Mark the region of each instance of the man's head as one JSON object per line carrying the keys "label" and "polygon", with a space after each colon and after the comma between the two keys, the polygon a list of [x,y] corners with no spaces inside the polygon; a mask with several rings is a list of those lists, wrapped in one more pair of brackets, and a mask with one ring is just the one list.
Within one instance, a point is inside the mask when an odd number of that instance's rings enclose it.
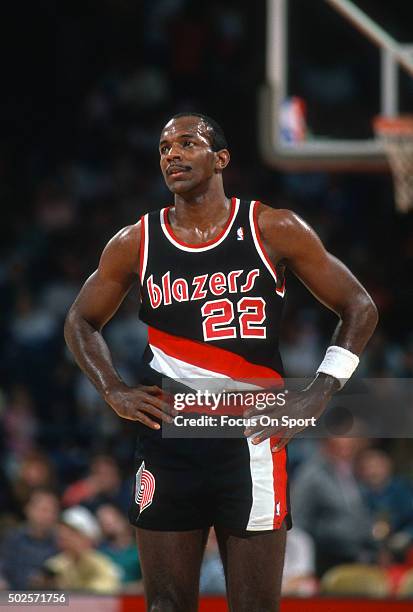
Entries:
{"label": "man's head", "polygon": [[74,506],[65,510],[61,516],[58,532],[58,540],[59,548],[64,552],[68,554],[79,554],[86,550],[94,548],[101,536],[101,531],[98,522],[92,513],[84,507],[80,506]]}
{"label": "man's head", "polygon": [[366,445],[366,439],[359,437],[332,437],[324,440],[323,448],[325,456],[327,456],[330,461],[335,462],[345,462],[352,463],[357,455]]}
{"label": "man's head", "polygon": [[98,509],[96,513],[102,533],[106,539],[111,540],[115,539],[119,536],[122,536],[130,533],[131,528],[127,520],[123,515],[123,514],[117,507],[112,504],[103,504]]}
{"label": "man's head", "polygon": [[57,525],[59,513],[59,501],[57,496],[51,491],[44,489],[39,489],[32,492],[25,507],[25,513],[29,527],[39,532],[46,533],[54,529]]}
{"label": "man's head", "polygon": [[197,195],[206,190],[212,181],[222,181],[222,172],[229,162],[230,158],[224,133],[222,129],[213,119],[198,113],[180,113],[168,121],[161,133],[159,149],[160,153],[160,166],[168,188],[175,194],[192,194]]}
{"label": "man's head", "polygon": [[358,460],[358,471],[363,482],[369,487],[379,490],[389,482],[393,472],[393,464],[390,456],[381,450],[371,448],[373,449],[366,449],[361,455]]}
{"label": "man's head", "polygon": [[97,493],[116,494],[122,483],[121,475],[118,464],[111,456],[102,454],[94,457],[91,463],[90,470],[90,478],[93,480]]}

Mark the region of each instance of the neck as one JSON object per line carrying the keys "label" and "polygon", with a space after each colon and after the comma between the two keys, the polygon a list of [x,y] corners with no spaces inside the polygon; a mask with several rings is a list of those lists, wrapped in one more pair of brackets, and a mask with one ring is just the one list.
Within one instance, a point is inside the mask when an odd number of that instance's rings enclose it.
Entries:
{"label": "neck", "polygon": [[35,538],[43,538],[47,535],[49,534],[50,530],[41,526],[33,525],[28,525],[28,530],[31,536]]}
{"label": "neck", "polygon": [[182,227],[192,227],[205,228],[209,227],[212,222],[214,223],[219,219],[224,218],[229,215],[230,204],[230,200],[226,197],[222,183],[215,185],[209,185],[208,189],[202,193],[181,195],[175,194],[175,219],[178,225]]}

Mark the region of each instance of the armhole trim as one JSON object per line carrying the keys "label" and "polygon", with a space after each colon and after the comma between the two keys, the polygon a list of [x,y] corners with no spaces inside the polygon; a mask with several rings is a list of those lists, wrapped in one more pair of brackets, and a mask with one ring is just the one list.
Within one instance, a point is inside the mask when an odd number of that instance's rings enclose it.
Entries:
{"label": "armhole trim", "polygon": [[257,213],[260,202],[258,201],[251,201],[249,215],[252,237],[257,251],[261,259],[275,281],[276,292],[280,297],[284,297],[285,293],[285,279],[281,288],[277,288],[277,275],[276,270],[267,253],[263,244],[260,234],[258,224]]}
{"label": "armhole trim", "polygon": [[141,285],[143,285],[144,280],[146,272],[148,255],[148,244],[149,240],[148,225],[148,213],[147,213],[141,217],[141,234],[140,251],[139,274]]}

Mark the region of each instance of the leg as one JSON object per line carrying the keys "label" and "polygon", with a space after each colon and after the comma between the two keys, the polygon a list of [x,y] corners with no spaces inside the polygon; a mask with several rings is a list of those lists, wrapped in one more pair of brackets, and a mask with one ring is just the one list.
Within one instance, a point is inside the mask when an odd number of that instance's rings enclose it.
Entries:
{"label": "leg", "polygon": [[200,567],[209,529],[185,531],[156,531],[137,528],[137,540],[143,576],[144,586],[148,612],[196,612],[198,605]]}
{"label": "leg", "polygon": [[218,526],[215,528],[226,575],[228,598],[231,612],[279,612],[281,583],[284,560],[286,536],[286,529],[284,523],[280,529],[252,535],[234,532]]}

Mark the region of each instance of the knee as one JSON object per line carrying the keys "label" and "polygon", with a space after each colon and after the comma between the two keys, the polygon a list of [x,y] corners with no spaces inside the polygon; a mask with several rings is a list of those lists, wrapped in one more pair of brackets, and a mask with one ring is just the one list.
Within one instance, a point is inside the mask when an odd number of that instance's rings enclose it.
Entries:
{"label": "knee", "polygon": [[280,602],[279,598],[263,597],[259,597],[252,595],[249,597],[241,597],[235,601],[232,599],[233,608],[242,612],[250,612],[252,609],[255,612],[280,612]]}
{"label": "knee", "polygon": [[148,612],[189,612],[193,610],[193,606],[189,605],[185,598],[180,597],[171,593],[166,594],[160,594],[154,597],[152,601],[149,603]]}
{"label": "knee", "polygon": [[177,612],[178,608],[177,603],[173,598],[168,595],[160,595],[156,596],[150,604],[148,608],[149,612]]}

